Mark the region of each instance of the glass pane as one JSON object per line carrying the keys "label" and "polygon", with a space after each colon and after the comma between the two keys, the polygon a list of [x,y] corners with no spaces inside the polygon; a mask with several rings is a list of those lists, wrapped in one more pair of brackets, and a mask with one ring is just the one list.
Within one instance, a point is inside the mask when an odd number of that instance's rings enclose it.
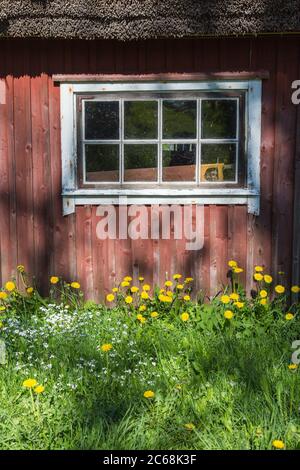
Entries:
{"label": "glass pane", "polygon": [[110,140],[119,139],[119,101],[105,101],[101,102],[91,101],[87,101],[85,104],[85,139]]}
{"label": "glass pane", "polygon": [[236,138],[237,101],[233,100],[202,100],[202,138]]}
{"label": "glass pane", "polygon": [[236,155],[236,144],[202,144],[201,149],[201,181],[235,181]]}
{"label": "glass pane", "polygon": [[124,164],[125,168],[124,173],[124,181],[157,181],[157,145],[132,144],[125,144],[124,147]]}
{"label": "glass pane", "polygon": [[86,181],[101,182],[115,182],[119,181],[119,145],[111,144],[97,144],[93,145],[85,145],[86,165]]}
{"label": "glass pane", "polygon": [[163,160],[163,172],[162,177],[163,181],[195,181],[196,153],[196,144],[163,144],[162,148]]}
{"label": "glass pane", "polygon": [[185,139],[196,138],[196,127],[197,105],[197,101],[187,100],[163,100],[163,139]]}
{"label": "glass pane", "polygon": [[125,139],[157,139],[158,117],[158,103],[155,101],[124,101],[124,135]]}

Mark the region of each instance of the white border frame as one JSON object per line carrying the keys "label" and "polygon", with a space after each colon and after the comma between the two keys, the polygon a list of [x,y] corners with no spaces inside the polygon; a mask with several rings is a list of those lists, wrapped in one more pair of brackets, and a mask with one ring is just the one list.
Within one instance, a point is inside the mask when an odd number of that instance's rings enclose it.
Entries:
{"label": "white border frame", "polygon": [[[76,205],[95,204],[119,204],[121,196],[126,196],[129,204],[240,204],[247,204],[249,213],[259,216],[260,188],[260,156],[261,134],[261,106],[262,84],[261,79],[242,80],[232,80],[202,81],[171,81],[116,83],[77,82],[72,84],[66,81],[60,83],[61,121],[62,182],[63,212],[64,216],[73,213]],[[181,189],[175,186],[171,189],[161,187],[155,188],[106,189],[102,188],[78,189],[76,178],[77,146],[76,125],[76,95],[88,93],[149,92],[196,91],[246,91],[245,113],[246,119],[245,125],[246,129],[247,184],[247,188],[221,188],[223,187]]]}

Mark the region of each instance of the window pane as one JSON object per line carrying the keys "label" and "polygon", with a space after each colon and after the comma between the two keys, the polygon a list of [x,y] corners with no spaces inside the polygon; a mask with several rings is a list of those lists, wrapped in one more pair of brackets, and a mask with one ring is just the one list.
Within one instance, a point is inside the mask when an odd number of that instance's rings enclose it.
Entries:
{"label": "window pane", "polygon": [[235,100],[202,100],[202,138],[236,138],[236,133],[237,103]]}
{"label": "window pane", "polygon": [[133,144],[125,144],[124,147],[124,164],[125,168],[124,173],[124,181],[157,181],[157,145],[153,145]]}
{"label": "window pane", "polygon": [[201,149],[201,181],[235,181],[236,155],[236,144],[202,144]]}
{"label": "window pane", "polygon": [[93,145],[85,145],[86,165],[86,181],[101,182],[114,182],[119,181],[119,145],[112,144],[97,144]]}
{"label": "window pane", "polygon": [[197,105],[197,101],[187,100],[163,100],[163,139],[183,139],[196,138],[196,127]]}
{"label": "window pane", "polygon": [[124,135],[125,139],[157,139],[158,117],[158,103],[155,101],[124,101]]}
{"label": "window pane", "polygon": [[100,102],[92,101],[94,102],[89,101],[85,103],[85,139],[110,140],[119,139],[119,101],[106,101]]}
{"label": "window pane", "polygon": [[162,177],[163,181],[195,181],[196,148],[196,144],[163,144],[163,173]]}

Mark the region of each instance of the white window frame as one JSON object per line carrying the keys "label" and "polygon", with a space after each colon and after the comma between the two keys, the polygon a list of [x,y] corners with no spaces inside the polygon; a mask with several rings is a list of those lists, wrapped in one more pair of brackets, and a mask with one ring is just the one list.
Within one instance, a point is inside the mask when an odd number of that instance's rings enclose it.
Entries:
{"label": "white window frame", "polygon": [[[63,214],[67,215],[74,212],[76,205],[98,204],[118,205],[124,196],[129,204],[218,204],[229,205],[236,204],[248,205],[248,212],[255,215],[259,215],[260,189],[260,156],[261,134],[261,106],[262,82],[260,78],[248,80],[176,81],[126,82],[103,83],[95,82],[80,82],[72,83],[68,81],[60,83],[61,123],[62,182]],[[179,184],[166,188],[162,185],[154,188],[144,187],[140,184],[124,188],[104,188],[100,186],[96,188],[77,188],[76,166],[77,162],[76,101],[77,95],[85,94],[118,93],[142,92],[146,93],[173,92],[208,92],[245,91],[245,133],[246,139],[245,146],[247,187],[223,187],[217,184],[212,187],[191,186],[190,188],[182,188]]]}

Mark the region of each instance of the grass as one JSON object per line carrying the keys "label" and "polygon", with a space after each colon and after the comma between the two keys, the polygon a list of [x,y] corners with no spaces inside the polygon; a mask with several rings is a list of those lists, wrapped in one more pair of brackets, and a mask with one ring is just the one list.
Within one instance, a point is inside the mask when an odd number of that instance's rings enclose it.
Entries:
{"label": "grass", "polygon": [[[232,300],[224,305],[220,297],[209,303],[184,301],[182,296],[190,293],[190,288],[177,295],[173,285],[174,294],[171,302],[160,301],[158,291],[148,299],[138,300],[136,293],[132,303],[126,304],[125,299],[130,293],[127,285],[120,289],[110,307],[84,302],[78,291],[60,281],[53,286],[49,299],[42,299],[35,290],[30,295],[22,294],[14,288],[1,301],[4,305],[0,338],[6,343],[7,359],[0,367],[1,400],[0,415],[0,449],[193,449],[271,449],[274,439],[281,439],[287,449],[300,449],[300,378],[298,369],[290,370],[292,341],[300,339],[299,304],[287,307],[287,299],[283,293],[273,298],[268,286],[268,306],[261,305],[259,296],[253,299],[246,299],[243,290],[238,291],[244,306],[237,308]],[[46,387],[44,391],[38,394],[22,385],[30,377]],[[224,312],[230,308],[234,315],[231,319],[225,319]],[[154,391],[154,398],[145,398],[143,393],[148,390]],[[295,315],[290,321],[285,319],[287,309]],[[105,352],[100,347],[109,343],[113,348]],[[185,322],[181,316],[184,311],[190,315]],[[140,304],[147,306],[145,311],[138,310]],[[159,312],[155,319],[150,316],[153,311]]]}

